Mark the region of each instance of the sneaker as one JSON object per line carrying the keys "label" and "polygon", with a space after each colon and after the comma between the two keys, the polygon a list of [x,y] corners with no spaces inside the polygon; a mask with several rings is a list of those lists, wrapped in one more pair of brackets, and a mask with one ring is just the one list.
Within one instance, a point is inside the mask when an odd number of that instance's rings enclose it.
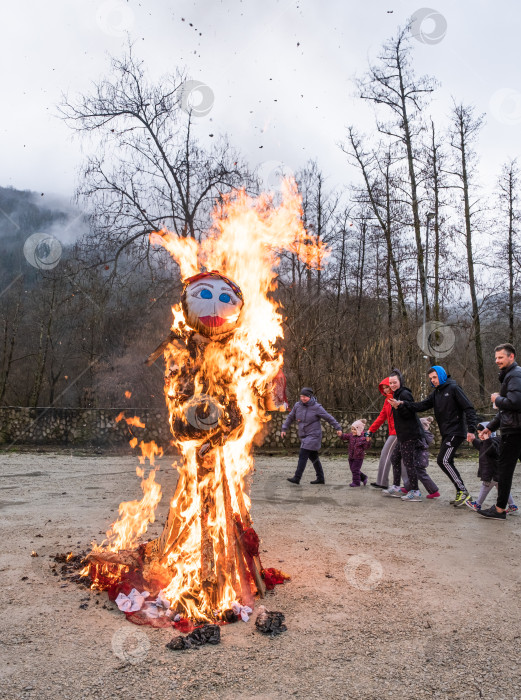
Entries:
{"label": "sneaker", "polygon": [[404,487],[401,487],[400,490],[403,494],[406,494],[410,491]]}
{"label": "sneaker", "polygon": [[360,487],[361,485],[362,484],[357,484],[353,482],[349,484],[349,487]]}
{"label": "sneaker", "polygon": [[300,482],[300,480],[294,477],[290,477],[292,478],[287,478],[287,481],[294,484],[299,484]]}
{"label": "sneaker", "polygon": [[453,502],[454,507],[461,507],[468,499],[472,500],[470,495],[465,491],[458,491],[455,498],[454,503]]}
{"label": "sneaker", "polygon": [[401,498],[402,494],[400,487],[393,485],[392,485],[387,489],[383,490],[382,493],[384,495],[393,497],[397,498]]}
{"label": "sneaker", "polygon": [[433,499],[441,497],[439,491],[437,491],[426,495],[427,500],[428,499]]}
{"label": "sneaker", "polygon": [[316,479],[312,481],[310,481],[310,484],[325,484],[325,480],[316,478],[318,479]]}
{"label": "sneaker", "polygon": [[487,509],[482,509],[478,511],[477,510],[478,514],[484,517],[495,520],[499,520],[506,521],[506,511],[498,512],[495,505],[493,505]]}
{"label": "sneaker", "polygon": [[408,492],[407,491],[407,495],[401,497],[401,500],[413,502],[418,502],[422,501],[422,496],[420,490],[412,490]]}
{"label": "sneaker", "polygon": [[508,505],[507,508],[506,513],[509,514],[517,514],[519,509],[517,505],[513,504],[512,505]]}
{"label": "sneaker", "polygon": [[362,481],[363,486],[366,486],[368,482],[368,478],[369,477],[365,476]]}
{"label": "sneaker", "polygon": [[470,509],[478,513],[481,509],[481,505],[476,501],[470,500],[472,499],[468,499],[465,501],[465,505]]}

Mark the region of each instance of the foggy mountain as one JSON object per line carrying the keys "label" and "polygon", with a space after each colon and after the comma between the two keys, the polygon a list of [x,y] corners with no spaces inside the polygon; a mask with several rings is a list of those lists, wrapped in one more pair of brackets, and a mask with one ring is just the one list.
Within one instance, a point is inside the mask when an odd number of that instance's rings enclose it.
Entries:
{"label": "foggy mountain", "polygon": [[71,205],[66,198],[51,196],[26,190],[19,190],[9,187],[0,187],[0,268],[2,276],[19,274],[20,272],[31,273],[31,267],[24,255],[24,245],[29,237],[35,234],[44,234],[54,237],[64,249],[80,238],[88,229],[85,216]]}

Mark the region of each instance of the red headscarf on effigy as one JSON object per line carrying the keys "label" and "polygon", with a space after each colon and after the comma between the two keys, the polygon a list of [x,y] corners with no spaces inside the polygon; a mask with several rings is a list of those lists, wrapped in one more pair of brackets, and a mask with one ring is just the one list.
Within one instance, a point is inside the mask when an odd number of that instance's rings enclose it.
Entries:
{"label": "red headscarf on effigy", "polygon": [[204,278],[217,278],[222,280],[229,285],[235,294],[243,301],[243,295],[241,290],[236,283],[234,283],[231,279],[220,273],[216,271],[205,271],[207,272],[202,272],[188,278],[183,281],[184,289],[190,284]]}

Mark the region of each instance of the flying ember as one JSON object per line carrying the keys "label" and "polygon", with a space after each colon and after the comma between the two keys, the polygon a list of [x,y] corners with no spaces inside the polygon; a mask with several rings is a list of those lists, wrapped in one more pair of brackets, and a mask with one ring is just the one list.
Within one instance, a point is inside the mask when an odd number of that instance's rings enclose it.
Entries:
{"label": "flying ember", "polygon": [[[89,554],[89,571],[94,587],[108,589],[111,597],[134,588],[158,596],[157,601],[169,601],[171,610],[195,621],[213,621],[236,604],[253,607],[254,597],[284,580],[285,575],[275,569],[263,569],[259,556],[259,539],[253,527],[246,478],[253,470],[252,442],[269,419],[268,410],[284,410],[274,390],[282,365],[283,320],[277,302],[273,299],[281,253],[290,252],[309,266],[320,267],[328,253],[321,242],[306,232],[302,223],[301,199],[293,180],[285,181],[280,204],[275,204],[267,194],[254,199],[242,191],[227,196],[214,210],[212,227],[203,242],[179,238],[165,230],[151,236],[152,242],[166,247],[179,266],[184,283],[181,302],[172,308],[173,321],[168,339],[146,360],[149,365],[163,353],[165,364],[165,392],[173,444],[182,458],[175,466],[180,474],[164,528],[157,540],[141,541],[161,499],[161,488],[155,481],[154,457],[162,452],[153,444],[140,443],[142,465],[147,457],[152,467],[146,479],[144,468],[137,471],[142,478],[143,500],[120,504],[119,517],[107,533],[107,540]],[[131,425],[143,425],[135,418],[124,418]]]}

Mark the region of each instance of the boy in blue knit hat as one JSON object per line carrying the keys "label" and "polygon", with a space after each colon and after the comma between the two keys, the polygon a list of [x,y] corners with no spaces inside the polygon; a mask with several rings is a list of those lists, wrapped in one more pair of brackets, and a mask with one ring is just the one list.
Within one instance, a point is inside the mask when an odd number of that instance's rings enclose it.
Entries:
{"label": "boy in blue knit hat", "polygon": [[472,404],[459,385],[450,377],[442,366],[435,365],[429,369],[428,374],[433,390],[424,401],[416,402],[403,402],[406,407],[417,412],[422,412],[433,409],[442,437],[442,444],[437,458],[437,462],[439,466],[452,482],[456,490],[456,497],[449,502],[456,507],[462,506],[468,499],[472,500],[460,474],[454,464],[454,455],[456,450],[466,438],[469,442],[475,438],[477,419],[476,413]]}

